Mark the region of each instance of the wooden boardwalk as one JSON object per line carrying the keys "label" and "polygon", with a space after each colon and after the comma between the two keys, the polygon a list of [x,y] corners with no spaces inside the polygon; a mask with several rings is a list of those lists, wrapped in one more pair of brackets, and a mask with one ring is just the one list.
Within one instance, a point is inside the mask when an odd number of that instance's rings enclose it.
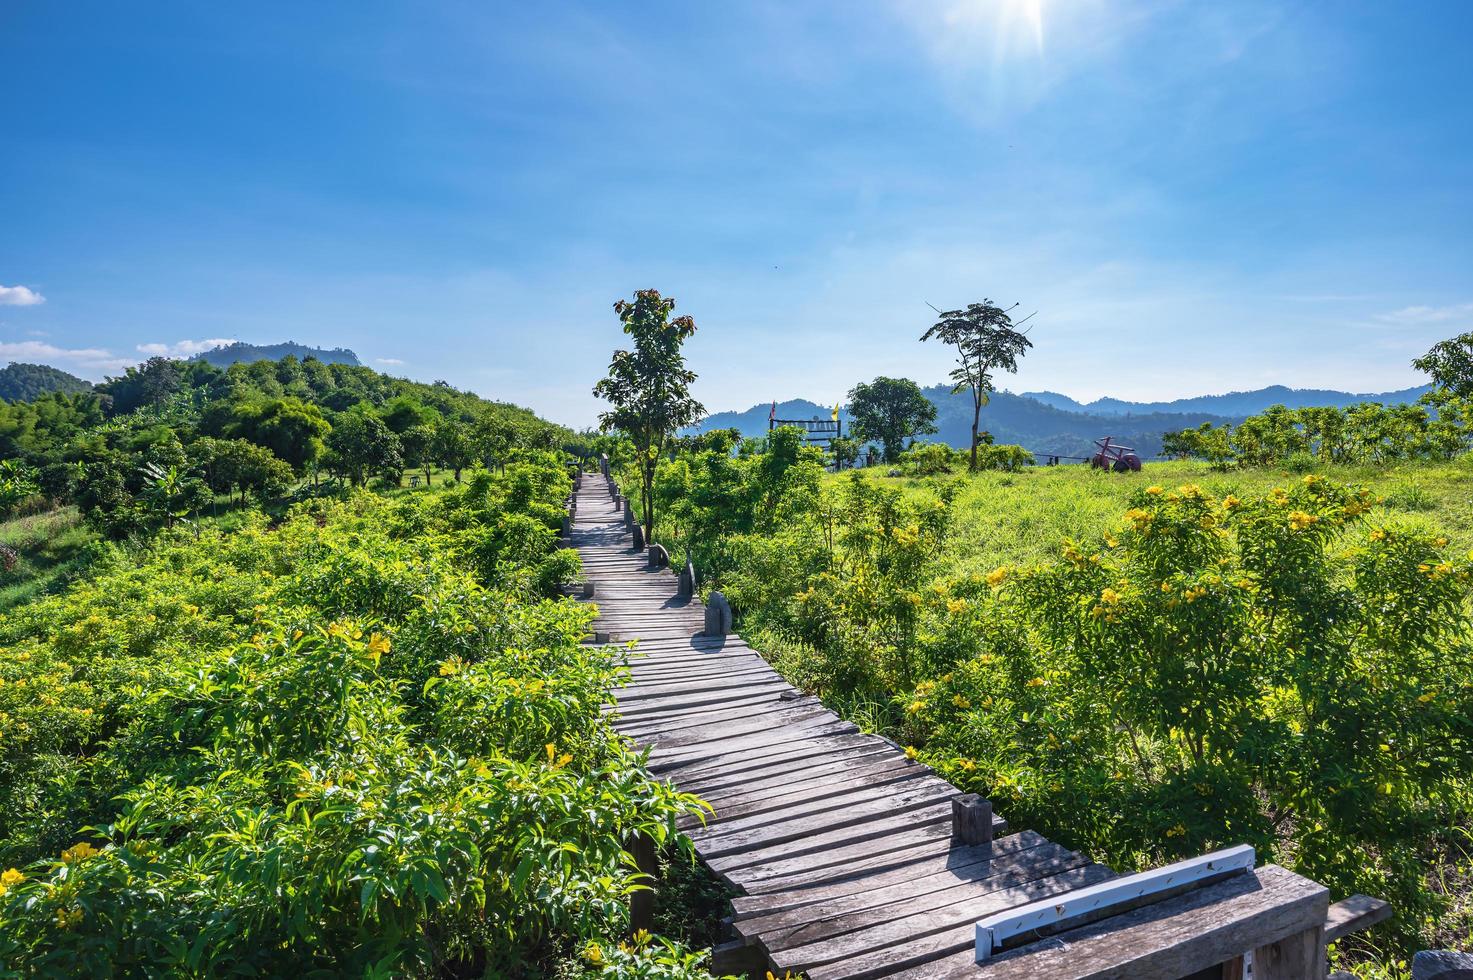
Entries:
{"label": "wooden boardwalk", "polygon": [[[704,611],[699,599],[679,596],[676,576],[636,550],[606,476],[583,476],[569,532],[595,590],[596,630],[612,642],[639,641],[628,663],[633,677],[608,709],[618,730],[651,750],[652,771],[707,801],[716,812],[703,826],[696,820],[685,827],[705,863],[735,890],[734,943],[722,953],[736,963],[823,980],[880,977],[1181,977],[1261,945],[1265,916],[1275,918],[1274,941],[1323,922],[1328,904],[1324,888],[1272,866],[1118,915],[999,955],[980,967],[974,960],[977,920],[1116,878],[1111,870],[1030,831],[1008,835],[1006,822],[994,815],[991,845],[955,845],[952,824],[957,789],[883,738],[865,734],[789,684],[737,636],[703,637]],[[1295,977],[1293,969],[1275,973],[1263,965],[1256,977]],[[1132,942],[1120,943],[1119,930],[1129,925]]]}

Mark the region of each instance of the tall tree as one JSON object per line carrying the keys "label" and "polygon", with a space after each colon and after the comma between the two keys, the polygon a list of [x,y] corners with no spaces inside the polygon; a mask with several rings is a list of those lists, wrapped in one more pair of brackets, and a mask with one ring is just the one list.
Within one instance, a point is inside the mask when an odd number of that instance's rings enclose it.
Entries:
{"label": "tall tree", "polygon": [[632,302],[621,299],[613,305],[626,333],[633,339],[633,351],[615,350],[607,376],[596,384],[592,393],[612,404],[611,410],[600,414],[601,429],[622,431],[634,445],[641,478],[643,519],[647,541],[654,530],[654,487],[659,460],[670,437],[680,428],[696,423],[704,414],[704,407],[691,396],[688,388],[697,375],[686,368],[681,346],[697,329],[691,316],[671,317],[676,301],[652,289],[637,291]]}
{"label": "tall tree", "polygon": [[923,393],[914,380],[877,377],[870,384],[861,383],[849,392],[849,411],[853,420],[852,431],[855,437],[865,442],[878,441],[883,445],[885,462],[895,463],[904,449],[904,440],[915,435],[935,432],[936,407]]}
{"label": "tall tree", "polygon": [[403,466],[402,449],[399,437],[392,432],[377,414],[365,409],[356,409],[342,413],[333,420],[332,428],[327,437],[327,447],[331,451],[333,461],[355,486],[363,485],[370,473],[391,474],[401,471]]}
{"label": "tall tree", "polygon": [[1032,345],[1026,335],[1016,330],[1009,314],[1018,305],[1004,309],[985,299],[980,303],[969,304],[966,309],[941,312],[940,319],[919,339],[926,341],[934,338],[956,348],[958,365],[951,373],[954,394],[969,390],[974,408],[971,426],[970,470],[977,471],[980,413],[995,388],[992,375],[996,369],[1016,373],[1018,360]]}
{"label": "tall tree", "polygon": [[1434,384],[1461,399],[1468,400],[1473,399],[1473,331],[1435,344],[1426,354],[1412,361],[1414,367],[1430,375]]}

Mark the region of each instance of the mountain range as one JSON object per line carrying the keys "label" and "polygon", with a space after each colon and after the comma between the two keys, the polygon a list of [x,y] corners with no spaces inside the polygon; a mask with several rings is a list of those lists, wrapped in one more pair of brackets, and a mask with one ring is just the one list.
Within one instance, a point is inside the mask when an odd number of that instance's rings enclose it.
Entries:
{"label": "mountain range", "polygon": [[[1428,388],[1413,388],[1389,393],[1360,395],[1349,392],[1290,388],[1275,386],[1258,390],[1151,403],[1105,398],[1086,404],[1052,392],[1017,394],[1005,391],[995,392],[981,413],[981,424],[998,443],[1015,443],[1043,455],[1085,456],[1092,451],[1094,441],[1107,435],[1149,457],[1159,456],[1163,433],[1199,426],[1204,422],[1215,424],[1234,423],[1276,404],[1298,407],[1326,405],[1341,407],[1365,401],[1389,403],[1415,402]],[[949,386],[939,385],[921,390],[937,406],[937,434],[925,437],[961,448],[970,444],[971,396],[952,393]],[[763,403],[740,412],[731,411],[712,414],[691,432],[734,427],[749,437],[767,432],[772,403]],[[778,419],[828,419],[833,409],[801,398],[777,404]],[[847,431],[850,420],[847,411],[839,413]]]}
{"label": "mountain range", "polygon": [[1359,394],[1335,390],[1299,389],[1277,385],[1255,390],[1193,397],[1163,402],[1136,402],[1107,397],[1081,403],[1065,395],[1050,391],[1024,392],[1022,397],[1029,397],[1062,410],[1109,416],[1156,413],[1204,412],[1231,417],[1244,417],[1259,413],[1274,405],[1283,405],[1290,408],[1311,407],[1343,407],[1364,402],[1391,404],[1414,403],[1432,387],[1428,385],[1388,392]]}

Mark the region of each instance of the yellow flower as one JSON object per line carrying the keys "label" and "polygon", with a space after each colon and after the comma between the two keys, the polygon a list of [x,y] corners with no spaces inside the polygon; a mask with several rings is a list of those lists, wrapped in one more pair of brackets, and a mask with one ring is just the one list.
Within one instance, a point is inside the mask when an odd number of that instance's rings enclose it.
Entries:
{"label": "yellow flower", "polygon": [[389,651],[391,647],[391,642],[381,634],[373,633],[368,643],[368,650],[374,656],[376,660]]}
{"label": "yellow flower", "polygon": [[976,770],[976,763],[970,759],[963,758],[957,760],[957,767],[963,770],[970,772]]}
{"label": "yellow flower", "polygon": [[26,881],[25,875],[13,867],[0,874],[0,886],[8,887],[12,887]]}
{"label": "yellow flower", "polygon": [[948,612],[952,614],[959,614],[965,611],[967,607],[966,599],[957,598],[949,601],[947,605]]}
{"label": "yellow flower", "polygon": [[914,761],[918,756],[919,752],[914,746],[905,746],[904,753],[907,758]]}
{"label": "yellow flower", "polygon": [[1149,512],[1139,508],[1132,508],[1126,512],[1125,516],[1134,526],[1137,531],[1141,531],[1147,528],[1153,520],[1153,515]]}
{"label": "yellow flower", "polygon": [[1170,828],[1165,832],[1167,837],[1175,837],[1184,836],[1187,831],[1183,824],[1180,823]]}
{"label": "yellow flower", "polygon": [[986,576],[986,581],[989,586],[995,589],[1000,587],[1007,579],[1010,573],[1010,569],[1005,565],[994,570]]}
{"label": "yellow flower", "polygon": [[1111,588],[1105,588],[1100,595],[1100,601],[1105,605],[1113,605],[1118,604],[1121,600],[1120,594],[1115,590]]}
{"label": "yellow flower", "polygon": [[453,657],[443,662],[442,662],[439,668],[439,674],[446,677],[455,675],[459,672],[462,666],[462,662],[457,657]]}
{"label": "yellow flower", "polygon": [[58,909],[56,915],[56,922],[59,928],[66,929],[70,928],[80,922],[83,917],[83,911],[79,908],[73,908],[71,909]]}
{"label": "yellow flower", "polygon": [[83,841],[62,852],[61,859],[65,863],[70,864],[77,863],[102,853],[90,843]]}
{"label": "yellow flower", "polygon": [[911,714],[916,714],[924,709],[924,702],[917,700],[909,703],[906,707],[906,711]]}
{"label": "yellow flower", "polygon": [[965,710],[971,707],[971,703],[969,699],[959,694],[958,694],[953,697],[953,703],[955,707]]}
{"label": "yellow flower", "polygon": [[1297,531],[1301,531],[1320,520],[1317,516],[1309,514],[1303,511],[1296,510],[1290,513],[1288,519],[1291,526]]}
{"label": "yellow flower", "polygon": [[1114,548],[1118,546],[1118,539],[1110,533],[1106,533],[1103,539],[1108,548]]}
{"label": "yellow flower", "polygon": [[1369,535],[1370,540],[1375,541],[1380,541],[1385,539],[1387,535],[1385,529],[1377,528],[1371,531]]}
{"label": "yellow flower", "polygon": [[1439,537],[1434,540],[1434,546],[1438,548],[1443,548],[1447,546],[1449,540],[1445,537]]}
{"label": "yellow flower", "polygon": [[1207,594],[1207,588],[1200,586],[1195,586],[1185,591],[1184,596],[1189,603],[1195,602]]}
{"label": "yellow flower", "polygon": [[600,966],[604,964],[605,960],[601,946],[596,943],[589,943],[584,952],[584,958],[587,963],[594,966]]}
{"label": "yellow flower", "polygon": [[1172,592],[1173,587],[1171,583],[1163,581],[1160,585],[1161,592],[1166,593]]}
{"label": "yellow flower", "polygon": [[1029,680],[1026,684],[1027,687],[1034,688],[1044,686],[1048,683],[1043,677],[1036,677]]}
{"label": "yellow flower", "polygon": [[634,932],[631,938],[636,946],[642,946],[648,943],[652,937],[650,933],[647,929],[641,928]]}
{"label": "yellow flower", "polygon": [[1163,488],[1158,485],[1152,485],[1146,489],[1145,493],[1155,496],[1163,493]]}

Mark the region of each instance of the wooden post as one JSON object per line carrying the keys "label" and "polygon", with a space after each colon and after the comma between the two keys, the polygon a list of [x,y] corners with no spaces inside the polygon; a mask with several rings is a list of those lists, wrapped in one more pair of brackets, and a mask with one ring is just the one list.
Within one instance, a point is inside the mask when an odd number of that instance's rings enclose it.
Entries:
{"label": "wooden post", "polygon": [[951,843],[953,847],[972,845],[990,845],[993,838],[992,829],[993,817],[991,801],[974,794],[963,794],[952,798],[952,830]]}
{"label": "wooden post", "polygon": [[1255,980],[1300,980],[1325,977],[1328,973],[1323,924],[1287,937],[1280,941],[1256,949],[1253,953],[1253,973]]}
{"label": "wooden post", "polygon": [[732,624],[732,612],[728,602],[720,591],[713,591],[707,601],[705,610],[703,636],[724,637],[730,633]]}
{"label": "wooden post", "polygon": [[655,895],[653,888],[658,875],[658,863],[655,842],[649,835],[636,834],[629,843],[628,850],[633,858],[640,873],[649,877],[642,883],[649,887],[630,893],[630,931],[635,932],[642,929],[649,931],[654,931],[654,907]]}

